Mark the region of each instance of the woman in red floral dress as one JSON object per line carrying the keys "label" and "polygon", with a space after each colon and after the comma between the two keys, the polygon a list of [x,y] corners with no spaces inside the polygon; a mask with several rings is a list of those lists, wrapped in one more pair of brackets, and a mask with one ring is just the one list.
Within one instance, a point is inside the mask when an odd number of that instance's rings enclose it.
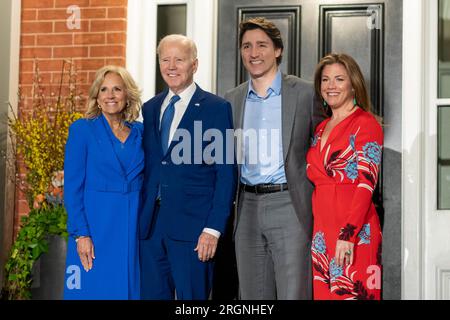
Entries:
{"label": "woman in red floral dress", "polygon": [[354,59],[344,54],[332,54],[323,58],[316,67],[315,84],[316,93],[321,96],[329,117],[318,125],[307,158],[307,175],[314,184],[313,203],[314,226],[312,246],[313,279],[314,299],[381,299],[381,242],[382,238],[379,220],[372,198],[380,167],[383,138],[383,131],[375,116],[370,111],[370,101],[361,71]]}

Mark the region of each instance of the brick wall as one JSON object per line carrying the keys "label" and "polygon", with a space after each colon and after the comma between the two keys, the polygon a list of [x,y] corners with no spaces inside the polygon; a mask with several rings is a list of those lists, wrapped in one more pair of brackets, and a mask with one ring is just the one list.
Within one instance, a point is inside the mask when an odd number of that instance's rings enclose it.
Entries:
{"label": "brick wall", "polygon": [[[21,27],[20,76],[19,80],[22,99],[22,103],[19,107],[19,112],[29,111],[32,107],[32,94],[33,71],[34,63],[37,59],[40,71],[41,83],[46,90],[44,94],[51,94],[59,82],[63,60],[72,60],[77,72],[77,86],[81,95],[85,97],[92,82],[96,70],[104,65],[111,64],[125,66],[127,0],[22,0]],[[19,227],[20,216],[28,214],[28,205],[23,194],[17,190],[16,197],[16,207],[15,234]],[[74,5],[78,6],[80,19],[76,20],[76,11],[67,12],[68,8]],[[66,24],[69,19],[69,28]],[[79,20],[79,29],[76,27]]]}

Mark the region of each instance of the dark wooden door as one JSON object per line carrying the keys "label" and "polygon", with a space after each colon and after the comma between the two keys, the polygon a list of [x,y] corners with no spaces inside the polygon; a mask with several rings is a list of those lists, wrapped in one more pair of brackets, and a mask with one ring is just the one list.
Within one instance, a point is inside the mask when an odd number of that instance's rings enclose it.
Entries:
{"label": "dark wooden door", "polygon": [[401,299],[401,209],[400,205],[401,193],[401,106],[402,84],[402,0],[349,1],[323,0],[218,0],[218,50],[217,73],[217,93],[222,96],[228,90],[247,80],[247,75],[241,63],[238,47],[238,28],[239,22],[248,18],[261,16],[272,20],[278,27],[282,34],[285,48],[281,68],[283,72],[296,75],[308,80],[312,80],[316,64],[321,57],[331,52],[345,52],[354,57],[360,65],[368,85],[375,113],[383,117],[385,125],[385,147],[379,185],[374,198],[379,207],[379,213],[382,221],[384,238],[383,247],[383,260],[384,272],[383,295],[384,299]]}

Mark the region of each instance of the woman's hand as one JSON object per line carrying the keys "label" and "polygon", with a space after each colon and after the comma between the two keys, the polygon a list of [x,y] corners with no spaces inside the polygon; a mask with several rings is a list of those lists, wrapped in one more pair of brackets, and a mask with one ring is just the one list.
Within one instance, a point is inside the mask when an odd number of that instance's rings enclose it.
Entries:
{"label": "woman's hand", "polygon": [[77,243],[77,251],[84,269],[87,272],[92,269],[93,265],[93,259],[95,259],[94,248],[94,246],[90,237],[79,237]]}
{"label": "woman's hand", "polygon": [[337,240],[336,246],[335,257],[336,264],[342,267],[353,264],[354,252],[353,247],[354,249],[354,243],[352,242],[341,240]]}

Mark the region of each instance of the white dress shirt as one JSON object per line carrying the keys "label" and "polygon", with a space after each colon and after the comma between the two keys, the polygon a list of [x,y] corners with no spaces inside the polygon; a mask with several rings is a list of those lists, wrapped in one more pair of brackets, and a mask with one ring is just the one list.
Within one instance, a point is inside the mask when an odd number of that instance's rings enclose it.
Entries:
{"label": "white dress shirt", "polygon": [[[169,146],[185,112],[186,111],[190,101],[196,90],[196,86],[195,81],[179,94],[180,100],[177,101],[174,106],[175,108],[175,112],[174,117],[171,124],[169,136],[168,146]],[[169,88],[169,92],[163,102],[161,107],[160,116],[160,123],[165,110],[169,104],[170,100],[175,94]],[[221,234],[220,232],[214,229],[208,228],[204,228],[203,231],[216,237],[219,238]]]}

